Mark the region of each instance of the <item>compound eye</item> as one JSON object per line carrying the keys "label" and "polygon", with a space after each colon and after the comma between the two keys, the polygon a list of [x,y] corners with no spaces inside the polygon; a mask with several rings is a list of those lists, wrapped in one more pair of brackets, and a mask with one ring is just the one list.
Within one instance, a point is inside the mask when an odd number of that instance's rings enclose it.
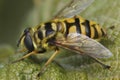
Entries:
{"label": "compound eye", "polygon": [[24,43],[27,49],[31,52],[35,49],[34,48],[32,40],[30,34],[26,34],[25,38],[24,39]]}

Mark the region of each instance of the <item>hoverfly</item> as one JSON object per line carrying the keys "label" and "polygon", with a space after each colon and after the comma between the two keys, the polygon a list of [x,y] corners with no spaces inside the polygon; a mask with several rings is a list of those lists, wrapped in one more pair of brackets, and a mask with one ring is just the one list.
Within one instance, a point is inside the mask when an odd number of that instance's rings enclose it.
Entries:
{"label": "hoverfly", "polygon": [[86,55],[92,58],[99,63],[105,68],[110,68],[110,66],[108,65],[103,64],[101,61],[97,60],[97,58],[106,58],[112,56],[112,54],[108,49],[94,39],[98,39],[104,36],[106,36],[106,33],[103,28],[100,27],[100,25],[93,21],[90,21],[85,19],[80,16],[76,16],[77,14],[81,12],[89,6],[95,0],[72,0],[71,2],[62,9],[58,13],[51,21],[43,23],[37,26],[29,28],[26,28],[23,33],[18,42],[18,43],[19,48],[21,46],[25,48],[25,51],[27,51],[27,54],[23,56],[23,57],[16,61],[15,62],[22,60],[30,55],[39,53],[41,54],[47,51],[51,50],[55,50],[55,52],[53,54],[44,65],[41,69],[37,76],[39,76],[44,72],[46,68],[51,62],[58,53],[59,55],[59,49],[60,47],[66,49],[66,50],[70,50],[81,55]]}

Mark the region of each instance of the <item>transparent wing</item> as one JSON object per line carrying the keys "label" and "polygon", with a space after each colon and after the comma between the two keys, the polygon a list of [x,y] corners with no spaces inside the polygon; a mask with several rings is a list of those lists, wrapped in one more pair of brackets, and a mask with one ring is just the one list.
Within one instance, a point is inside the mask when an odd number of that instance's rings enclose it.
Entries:
{"label": "transparent wing", "polygon": [[56,46],[57,46],[70,50],[79,54],[87,55],[98,58],[106,58],[112,56],[112,53],[105,47],[95,40],[92,39],[86,36],[81,34],[73,33],[74,34],[69,34],[66,40],[60,40],[56,41]]}
{"label": "transparent wing", "polygon": [[92,4],[94,0],[71,0],[70,4],[69,2],[68,4],[69,5],[67,5],[60,10],[55,17],[56,18],[66,17],[66,18],[70,17],[74,17],[73,16],[78,14],[84,10],[91,4]]}

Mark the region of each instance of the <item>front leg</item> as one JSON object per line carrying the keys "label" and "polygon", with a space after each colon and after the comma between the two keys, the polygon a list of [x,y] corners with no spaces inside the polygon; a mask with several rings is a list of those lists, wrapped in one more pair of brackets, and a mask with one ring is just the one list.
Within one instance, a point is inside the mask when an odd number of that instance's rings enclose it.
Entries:
{"label": "front leg", "polygon": [[38,54],[37,53],[41,54],[47,51],[45,50],[47,49],[42,48],[40,51],[34,50],[36,51],[29,52],[21,58],[17,60],[12,62],[13,63],[15,63],[25,59],[26,58],[34,54]]}
{"label": "front leg", "polygon": [[31,55],[38,53],[35,51],[31,51],[33,52],[28,53],[21,58],[17,60],[12,62],[13,63],[19,62],[19,61],[23,60]]}

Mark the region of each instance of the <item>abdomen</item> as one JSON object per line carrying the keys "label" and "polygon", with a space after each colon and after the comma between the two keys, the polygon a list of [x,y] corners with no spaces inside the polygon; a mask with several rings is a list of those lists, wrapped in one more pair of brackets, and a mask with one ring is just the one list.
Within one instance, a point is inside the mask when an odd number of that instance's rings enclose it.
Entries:
{"label": "abdomen", "polygon": [[101,37],[106,35],[105,31],[99,26],[100,25],[95,22],[84,19],[83,18],[79,16],[74,16],[76,17],[64,19],[61,23],[62,23],[63,29],[63,34],[67,37],[68,34],[71,33],[78,33],[83,34],[91,38],[96,39],[97,39]]}

